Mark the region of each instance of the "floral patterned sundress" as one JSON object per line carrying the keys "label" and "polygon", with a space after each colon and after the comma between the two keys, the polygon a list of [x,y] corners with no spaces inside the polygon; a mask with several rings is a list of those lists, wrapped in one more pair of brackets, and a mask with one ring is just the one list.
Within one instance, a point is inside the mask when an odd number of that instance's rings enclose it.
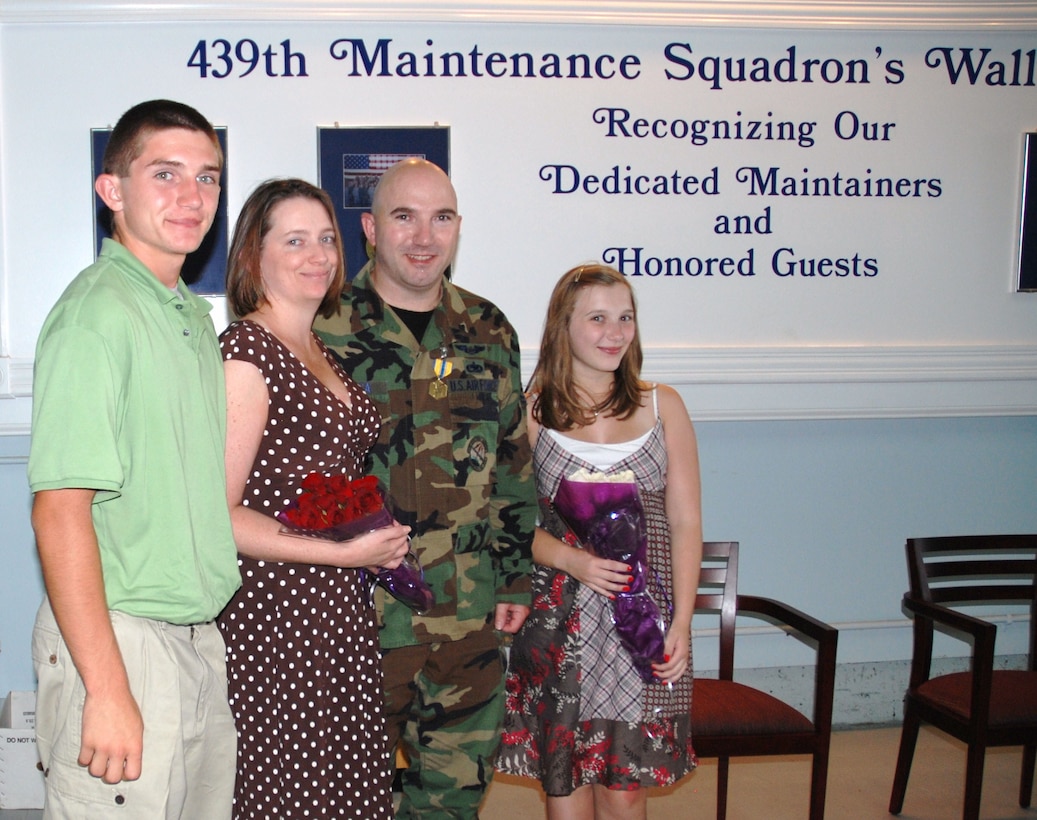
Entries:
{"label": "floral patterned sundress", "polygon": [[[644,683],[620,643],[611,620],[609,601],[558,569],[535,565],[532,612],[512,645],[506,683],[506,713],[497,769],[505,773],[539,779],[547,795],[564,797],[583,785],[596,784],[618,789],[671,785],[696,766],[690,727],[692,667],[671,688],[661,683]],[[613,465],[607,472],[632,469],[640,489],[648,526],[648,565],[665,589],[672,589],[672,568],[663,498],[667,459],[661,421],[657,420],[639,448]],[[534,466],[541,505],[541,526],[561,538],[566,529],[550,505],[561,479],[581,468],[596,469],[591,463],[567,450],[564,436],[542,429],[534,449]],[[669,612],[664,602],[658,602],[669,624]]]}

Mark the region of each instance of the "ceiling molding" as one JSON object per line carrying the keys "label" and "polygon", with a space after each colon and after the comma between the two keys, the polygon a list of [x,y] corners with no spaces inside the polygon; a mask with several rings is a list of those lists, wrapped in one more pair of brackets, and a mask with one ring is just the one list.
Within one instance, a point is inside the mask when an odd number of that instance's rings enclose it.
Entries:
{"label": "ceiling molding", "polygon": [[828,28],[898,30],[1037,30],[1037,3],[1030,0],[1006,0],[996,3],[973,0],[919,0],[900,2],[881,0],[757,0],[751,3],[734,0],[652,0],[599,2],[595,0],[550,1],[448,0],[432,3],[423,0],[299,0],[249,0],[235,3],[215,0],[155,0],[149,3],[130,0],[0,0],[0,23],[53,23],[235,21],[303,22],[336,20],[362,22],[441,23],[503,23],[777,28],[794,29]]}

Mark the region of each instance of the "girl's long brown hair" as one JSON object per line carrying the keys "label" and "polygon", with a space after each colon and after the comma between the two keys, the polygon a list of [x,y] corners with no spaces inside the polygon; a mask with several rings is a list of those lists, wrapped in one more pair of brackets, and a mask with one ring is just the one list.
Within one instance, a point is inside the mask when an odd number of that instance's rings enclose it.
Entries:
{"label": "girl's long brown hair", "polygon": [[[532,397],[532,414],[537,423],[549,429],[563,431],[593,423],[595,413],[606,412],[620,419],[629,418],[640,406],[647,386],[640,378],[643,355],[637,323],[636,302],[633,290],[625,277],[613,268],[599,264],[587,264],[568,270],[555,286],[549,301],[538,362],[526,390]],[[634,338],[615,372],[613,390],[601,405],[587,409],[582,402],[574,381],[569,330],[576,299],[581,291],[592,286],[623,287],[629,291],[634,310],[635,328]]]}

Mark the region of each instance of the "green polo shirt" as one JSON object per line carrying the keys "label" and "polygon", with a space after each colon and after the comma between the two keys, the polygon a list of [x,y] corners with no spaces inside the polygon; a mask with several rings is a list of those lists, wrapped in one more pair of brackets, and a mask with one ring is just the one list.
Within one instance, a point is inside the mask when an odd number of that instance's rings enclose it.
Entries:
{"label": "green polo shirt", "polygon": [[31,491],[77,488],[94,489],[93,520],[99,544],[109,609],[180,625],[211,621],[241,584],[226,500],[224,458],[226,415],[222,364],[208,302],[191,294],[181,280],[178,295],[167,288],[121,244],[105,239],[99,258],[70,284],[45,321],[36,348],[32,434],[28,472]]}

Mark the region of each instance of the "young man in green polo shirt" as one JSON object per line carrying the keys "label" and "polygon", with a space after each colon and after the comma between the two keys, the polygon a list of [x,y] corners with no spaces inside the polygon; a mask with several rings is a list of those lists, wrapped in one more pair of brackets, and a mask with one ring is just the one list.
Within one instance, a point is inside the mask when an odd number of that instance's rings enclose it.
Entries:
{"label": "young man in green polo shirt", "polygon": [[113,240],[105,239],[97,261],[74,279],[46,319],[36,349],[29,483],[34,495],[32,517],[47,595],[36,620],[32,647],[38,679],[37,739],[46,777],[45,818],[110,818],[120,811],[131,817],[229,819],[235,768],[235,732],[226,697],[225,647],[213,620],[240,583],[225,494],[223,457],[226,414],[221,362],[208,302],[190,293],[179,276],[186,255],[199,246],[213,222],[219,198],[222,155],[213,127],[194,108],[158,99],[130,108],[112,131],[95,189],[112,213]]}

